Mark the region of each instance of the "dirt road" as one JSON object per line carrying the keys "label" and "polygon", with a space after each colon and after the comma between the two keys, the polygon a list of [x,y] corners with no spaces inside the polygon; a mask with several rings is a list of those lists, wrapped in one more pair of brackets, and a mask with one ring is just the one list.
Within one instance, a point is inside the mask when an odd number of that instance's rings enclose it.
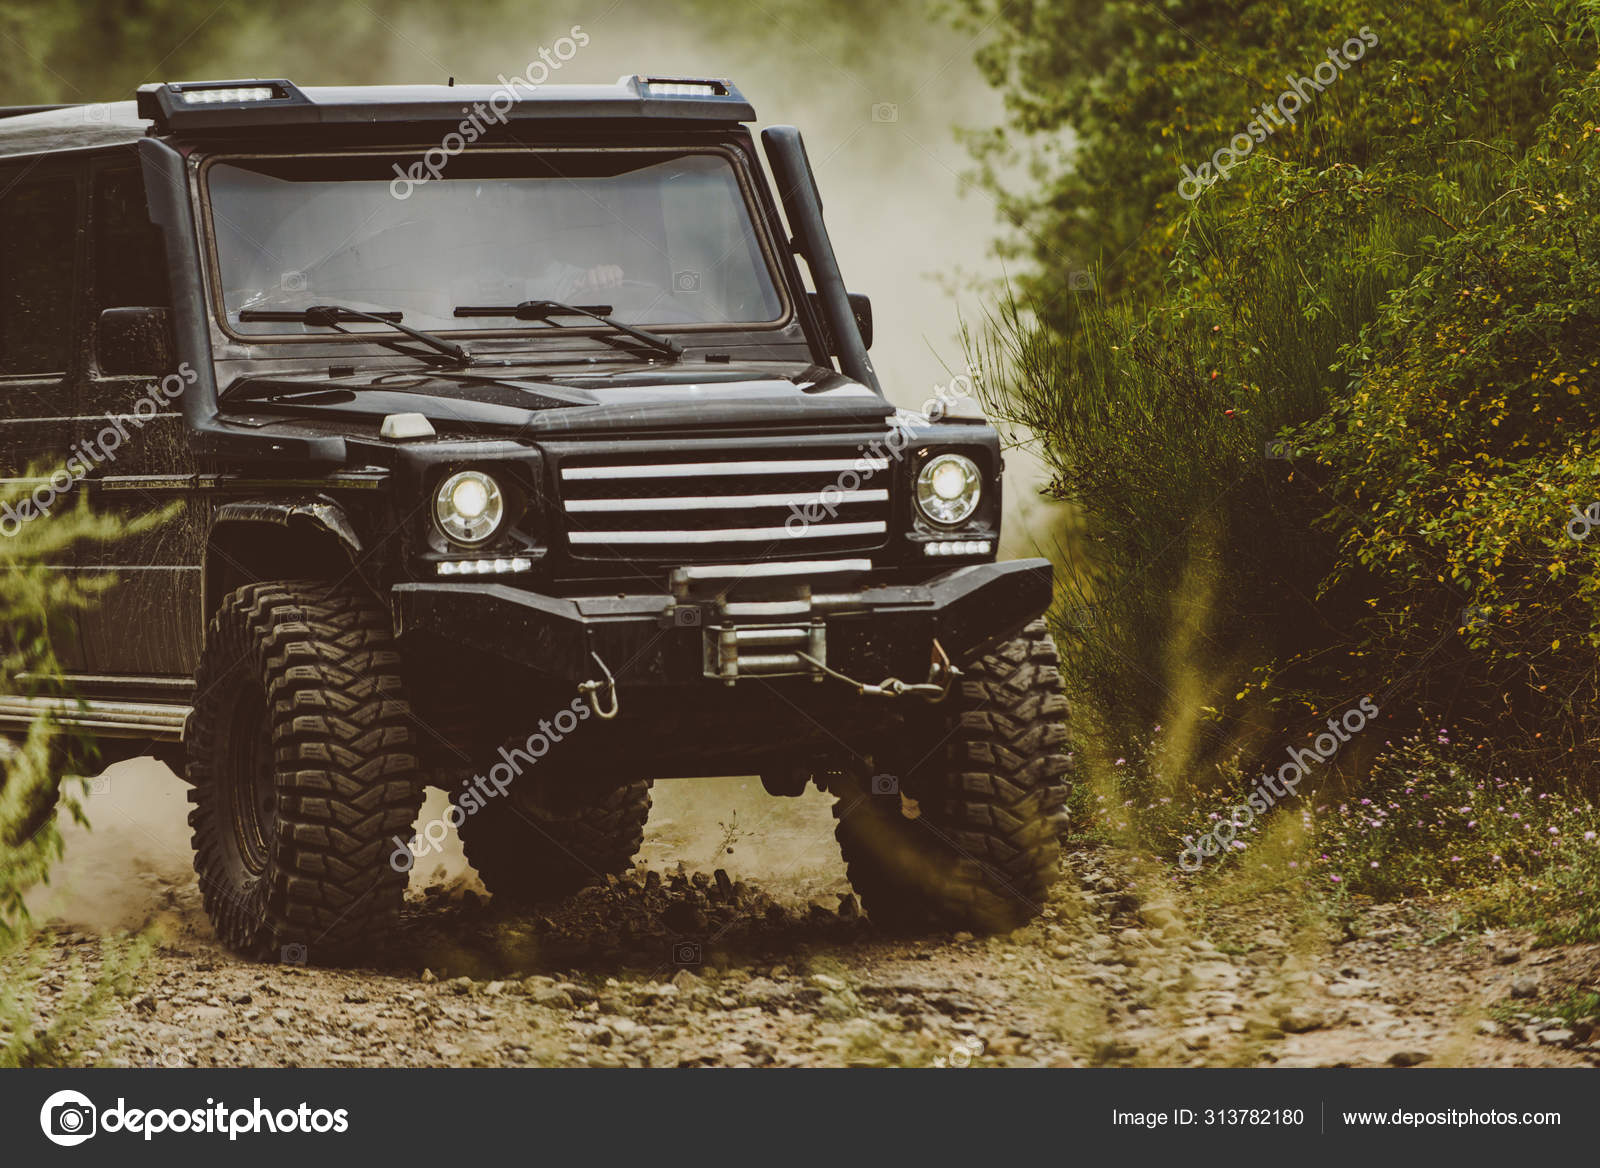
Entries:
{"label": "dirt road", "polygon": [[879,936],[855,908],[834,847],[825,796],[771,800],[754,781],[709,783],[660,783],[642,865],[623,879],[534,918],[497,913],[454,852],[419,862],[406,915],[391,950],[373,970],[333,970],[310,965],[242,963],[213,941],[188,864],[182,784],[158,766],[137,763],[118,768],[88,806],[96,831],[70,834],[68,861],[36,908],[60,922],[35,1009],[47,1017],[84,969],[94,970],[107,932],[148,925],[160,939],[137,988],[70,1049],[73,1063],[143,1066],[594,1066],[1548,1065],[1600,1065],[1600,1030],[1535,1005],[1600,981],[1600,945],[1536,951],[1524,936],[1456,936],[1436,907],[1421,903],[1367,906],[1334,920],[1287,893],[1196,899],[1164,871],[1104,848],[1076,852],[1043,919],[1008,937],[939,936],[907,942]]}

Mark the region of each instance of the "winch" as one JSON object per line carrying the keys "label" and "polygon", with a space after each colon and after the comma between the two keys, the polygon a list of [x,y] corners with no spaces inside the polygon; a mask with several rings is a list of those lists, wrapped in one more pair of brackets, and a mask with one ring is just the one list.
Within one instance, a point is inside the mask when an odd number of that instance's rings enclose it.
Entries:
{"label": "winch", "polygon": [[844,584],[871,571],[871,560],[856,560],[687,567],[675,570],[671,577],[674,624],[703,627],[703,675],[732,687],[745,678],[807,677],[819,683],[829,678],[844,682],[864,696],[917,696],[936,701],[947,695],[951,681],[960,674],[935,640],[927,681],[911,684],[892,677],[877,683],[861,682],[827,666],[826,617],[866,609],[868,599],[857,591],[816,591],[816,582]]}

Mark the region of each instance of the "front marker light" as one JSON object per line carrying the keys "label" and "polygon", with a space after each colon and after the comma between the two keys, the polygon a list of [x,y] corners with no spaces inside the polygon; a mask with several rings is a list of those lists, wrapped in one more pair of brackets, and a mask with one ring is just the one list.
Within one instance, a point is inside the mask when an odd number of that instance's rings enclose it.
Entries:
{"label": "front marker light", "polygon": [[504,518],[504,497],[496,481],[490,476],[480,471],[468,470],[451,475],[444,480],[436,493],[434,507],[436,520],[441,531],[454,542],[467,545],[481,544],[498,530]]}
{"label": "front marker light", "polygon": [[941,525],[957,525],[968,519],[976,509],[982,492],[981,473],[975,462],[966,456],[954,453],[943,453],[928,459],[918,474],[915,495],[918,509],[930,520]]}
{"label": "front marker light", "polygon": [[532,559],[525,557],[507,557],[503,558],[460,561],[440,561],[437,566],[437,573],[441,576],[503,574],[521,573],[530,570],[533,565]]}
{"label": "front marker light", "polygon": [[977,555],[988,556],[994,547],[991,540],[971,540],[937,541],[924,544],[924,554],[930,556],[968,556]]}

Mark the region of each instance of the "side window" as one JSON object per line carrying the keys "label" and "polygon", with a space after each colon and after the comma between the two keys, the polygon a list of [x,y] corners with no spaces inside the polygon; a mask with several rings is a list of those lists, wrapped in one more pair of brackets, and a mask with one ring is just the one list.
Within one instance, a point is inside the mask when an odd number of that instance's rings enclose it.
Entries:
{"label": "side window", "polygon": [[73,177],[22,177],[0,174],[0,374],[32,374],[65,372],[71,363],[73,331],[73,281],[76,268],[77,184]]}
{"label": "side window", "polygon": [[104,309],[122,307],[170,307],[171,299],[160,232],[150,223],[142,177],[138,170],[105,170],[95,177],[93,201],[95,294],[95,317]]}

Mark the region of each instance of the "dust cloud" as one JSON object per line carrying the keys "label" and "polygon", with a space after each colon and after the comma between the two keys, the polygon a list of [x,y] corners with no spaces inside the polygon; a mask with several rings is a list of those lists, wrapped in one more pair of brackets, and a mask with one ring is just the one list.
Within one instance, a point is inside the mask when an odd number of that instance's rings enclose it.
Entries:
{"label": "dust cloud", "polygon": [[[170,935],[207,928],[198,907],[187,821],[187,785],[165,766],[150,758],[114,764],[81,800],[91,828],[61,820],[66,855],[49,884],[31,891],[27,902],[36,919],[90,932],[110,932],[160,926]],[[849,889],[832,835],[831,799],[812,788],[801,799],[768,797],[756,778],[673,779],[656,784],[646,841],[637,862],[667,873],[682,863],[691,871],[724,868],[734,880],[746,880],[787,901],[830,900]],[[451,891],[484,891],[452,830],[437,851],[418,861],[409,878],[413,894],[439,884]],[[441,819],[450,806],[443,791],[430,787],[418,822]]]}
{"label": "dust cloud", "polygon": [[60,818],[66,860],[54,868],[50,884],[30,891],[27,905],[36,918],[90,931],[136,930],[174,911],[176,902],[170,892],[194,884],[187,814],[187,785],[160,763],[148,758],[119,763],[107,769],[87,795],[79,796],[91,828]]}

